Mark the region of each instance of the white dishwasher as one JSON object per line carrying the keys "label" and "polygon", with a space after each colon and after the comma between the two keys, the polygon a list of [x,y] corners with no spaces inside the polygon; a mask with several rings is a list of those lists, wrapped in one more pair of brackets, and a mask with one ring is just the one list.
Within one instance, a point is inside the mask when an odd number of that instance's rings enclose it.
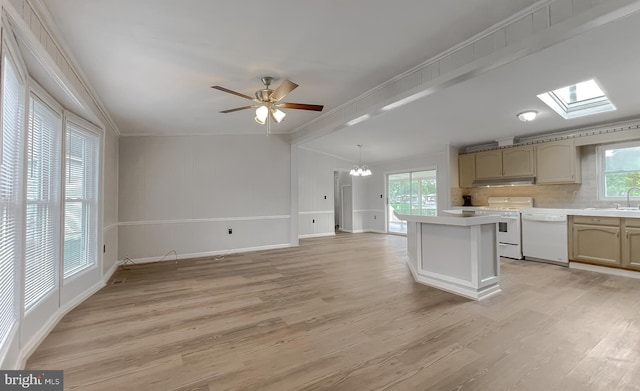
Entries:
{"label": "white dishwasher", "polygon": [[568,266],[568,245],[567,212],[562,209],[530,208],[522,211],[522,247],[525,260],[538,261],[553,263]]}

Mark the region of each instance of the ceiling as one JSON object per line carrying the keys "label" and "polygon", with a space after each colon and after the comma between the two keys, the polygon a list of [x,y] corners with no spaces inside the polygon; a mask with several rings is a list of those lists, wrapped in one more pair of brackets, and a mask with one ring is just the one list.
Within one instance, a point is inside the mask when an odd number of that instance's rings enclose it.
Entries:
{"label": "ceiling", "polygon": [[[365,0],[310,2],[277,0],[271,1],[213,2],[209,0],[108,0],[87,2],[82,0],[46,0],[46,5],[70,50],[109,111],[122,135],[264,134],[265,128],[255,123],[251,111],[220,114],[221,110],[247,105],[247,100],[211,89],[210,85],[220,85],[250,95],[261,86],[260,77],[266,75],[291,80],[301,85],[284,100],[325,105],[325,113],[333,109],[531,5],[536,0],[429,0],[399,1]],[[639,16],[634,15],[603,26],[430,95],[422,99],[359,124],[305,143],[306,147],[353,160],[357,158],[357,144],[363,144],[363,160],[372,163],[416,156],[447,144],[461,146],[482,143],[501,137],[535,134],[640,116],[639,78],[631,77],[640,69]],[[543,105],[534,95],[543,92],[595,76],[619,110],[612,113],[565,121]],[[322,114],[287,109],[287,120],[271,129],[277,133],[288,133]],[[514,115],[526,109],[540,110],[540,119],[530,123],[520,123]]]}

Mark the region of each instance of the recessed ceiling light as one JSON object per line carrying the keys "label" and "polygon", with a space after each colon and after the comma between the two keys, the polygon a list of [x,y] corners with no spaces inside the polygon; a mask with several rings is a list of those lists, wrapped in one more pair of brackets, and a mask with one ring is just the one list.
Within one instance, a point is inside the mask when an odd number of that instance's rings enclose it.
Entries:
{"label": "recessed ceiling light", "polygon": [[526,122],[533,121],[537,116],[538,112],[536,111],[526,111],[518,114],[517,116],[521,121]]}

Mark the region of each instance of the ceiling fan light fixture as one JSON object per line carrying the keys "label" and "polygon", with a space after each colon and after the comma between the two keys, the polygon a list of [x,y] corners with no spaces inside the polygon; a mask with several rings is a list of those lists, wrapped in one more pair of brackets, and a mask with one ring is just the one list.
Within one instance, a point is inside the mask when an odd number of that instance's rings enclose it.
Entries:
{"label": "ceiling fan light fixture", "polygon": [[286,115],[284,112],[276,108],[271,110],[271,112],[276,122],[279,123],[283,121]]}
{"label": "ceiling fan light fixture", "polygon": [[261,106],[256,109],[256,114],[255,121],[260,124],[265,124],[266,121],[269,113],[269,109],[265,106]]}

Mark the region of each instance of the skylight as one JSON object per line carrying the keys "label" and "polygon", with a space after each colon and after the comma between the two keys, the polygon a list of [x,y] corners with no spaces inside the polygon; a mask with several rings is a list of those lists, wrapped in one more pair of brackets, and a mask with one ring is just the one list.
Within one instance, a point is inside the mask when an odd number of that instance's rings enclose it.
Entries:
{"label": "skylight", "polygon": [[541,100],[565,119],[575,118],[615,110],[615,107],[601,89],[593,79],[564,87],[538,95]]}

